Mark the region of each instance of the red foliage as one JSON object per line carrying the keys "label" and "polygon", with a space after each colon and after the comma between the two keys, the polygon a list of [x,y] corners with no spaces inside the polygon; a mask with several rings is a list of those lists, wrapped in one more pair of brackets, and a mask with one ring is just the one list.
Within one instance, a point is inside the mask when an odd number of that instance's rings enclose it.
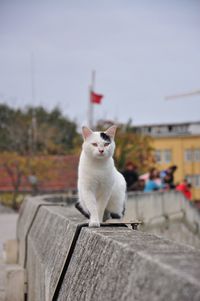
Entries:
{"label": "red foliage", "polygon": [[[66,156],[43,156],[37,158],[42,161],[47,159],[50,163],[50,167],[48,171],[49,176],[47,175],[46,179],[39,180],[38,187],[40,191],[58,191],[70,189],[76,189],[77,185],[77,178],[78,160],[78,156],[72,155]],[[1,164],[0,167],[0,191],[15,191],[12,184],[11,179],[5,169]],[[31,191],[31,186],[28,180],[27,176],[22,176],[22,181],[18,191]]]}

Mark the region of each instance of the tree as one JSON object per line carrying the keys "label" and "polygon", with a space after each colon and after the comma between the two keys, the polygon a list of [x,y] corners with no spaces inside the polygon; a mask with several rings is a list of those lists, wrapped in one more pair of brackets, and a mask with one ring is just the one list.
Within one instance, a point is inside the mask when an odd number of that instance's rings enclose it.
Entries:
{"label": "tree", "polygon": [[58,108],[53,109],[48,115],[40,108],[38,108],[38,112],[36,109],[37,127],[37,147],[38,151],[42,153],[55,154],[64,154],[72,152],[74,145],[74,141],[78,135],[76,129],[76,123],[69,121],[65,116],[64,118]]}
{"label": "tree", "polygon": [[[131,119],[126,124],[122,125],[118,128],[117,133],[115,139],[116,145],[115,156],[114,154],[115,163],[119,170],[123,170],[127,161],[132,161],[136,166],[137,164],[138,169],[141,173],[145,172],[149,165],[154,164],[154,158],[152,153],[153,149],[151,145],[152,137],[142,135],[135,132]],[[96,126],[99,131],[106,126],[102,123]],[[109,126],[113,124],[111,123]]]}
{"label": "tree", "polygon": [[138,169],[141,173],[145,171],[146,171],[147,167],[153,163],[153,157],[152,153],[151,140],[149,137],[134,133],[120,130],[118,130],[118,132],[116,136],[116,143],[115,160],[118,167],[121,171],[123,169],[127,161],[131,161],[135,163],[137,165]]}
{"label": "tree", "polygon": [[30,118],[22,110],[18,109],[13,109],[4,104],[3,104],[1,105],[0,106],[0,151],[12,151],[17,152],[21,154],[24,154],[28,152],[29,145],[28,144],[29,139],[28,135],[28,131],[30,122]]}
{"label": "tree", "polygon": [[24,155],[31,154],[64,154],[72,152],[77,135],[77,131],[75,122],[71,121],[67,117],[63,116],[60,110],[56,108],[49,112],[42,107],[30,107],[25,110],[11,108],[4,104],[0,106],[0,152],[5,151],[9,151]]}
{"label": "tree", "polygon": [[[2,167],[9,178],[11,184],[13,189],[12,204],[13,209],[18,209],[17,198],[20,192],[20,188],[28,187],[31,183],[28,182],[28,177],[34,175],[39,182],[45,179],[52,179],[54,176],[55,162],[44,158],[38,157],[25,156],[21,156],[16,153],[10,152],[5,152],[1,154],[0,161],[0,166]],[[34,188],[34,185],[31,186]]]}

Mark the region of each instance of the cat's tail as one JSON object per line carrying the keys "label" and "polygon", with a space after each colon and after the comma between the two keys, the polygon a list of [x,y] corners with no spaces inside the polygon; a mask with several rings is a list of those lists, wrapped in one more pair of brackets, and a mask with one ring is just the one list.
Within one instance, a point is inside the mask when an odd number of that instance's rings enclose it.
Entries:
{"label": "cat's tail", "polygon": [[105,222],[110,219],[120,219],[124,216],[125,212],[125,204],[122,212],[121,214],[120,214],[112,212],[109,212],[106,208],[105,210],[103,218],[103,222]]}
{"label": "cat's tail", "polygon": [[90,217],[90,216],[89,212],[86,212],[81,205],[80,202],[76,202],[75,207],[82,215],[89,219]]}

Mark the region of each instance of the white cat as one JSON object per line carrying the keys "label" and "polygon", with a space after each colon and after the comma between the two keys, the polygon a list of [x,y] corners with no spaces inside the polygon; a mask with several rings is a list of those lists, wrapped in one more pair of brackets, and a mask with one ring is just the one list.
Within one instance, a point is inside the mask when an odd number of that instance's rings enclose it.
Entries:
{"label": "white cat", "polygon": [[104,132],[94,132],[90,129],[86,127],[81,128],[84,141],[80,158],[78,173],[78,188],[79,200],[75,207],[83,214],[90,219],[89,224],[90,227],[99,227],[105,216],[105,212],[110,214],[106,217],[119,218],[123,216],[125,208],[126,188],[126,183],[124,178],[121,173],[118,172],[114,165],[114,162],[112,157],[114,152],[115,146],[114,138],[117,126],[114,125]]}

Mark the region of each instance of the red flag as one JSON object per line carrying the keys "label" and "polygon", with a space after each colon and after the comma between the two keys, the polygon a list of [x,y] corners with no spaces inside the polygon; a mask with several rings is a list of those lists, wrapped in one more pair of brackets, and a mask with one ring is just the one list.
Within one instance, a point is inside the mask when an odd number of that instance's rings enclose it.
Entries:
{"label": "red flag", "polygon": [[101,104],[101,101],[103,97],[103,95],[94,93],[95,92],[91,91],[91,96],[90,100],[91,98],[91,103],[100,104]]}

